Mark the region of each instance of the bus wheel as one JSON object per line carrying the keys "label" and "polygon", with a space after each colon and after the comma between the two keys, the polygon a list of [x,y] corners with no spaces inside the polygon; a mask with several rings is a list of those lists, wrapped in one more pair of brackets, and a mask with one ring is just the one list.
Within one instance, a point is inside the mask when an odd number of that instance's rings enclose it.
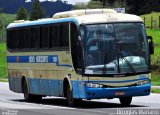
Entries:
{"label": "bus wheel", "polygon": [[120,102],[122,106],[129,106],[131,104],[132,98],[133,97],[121,97],[123,98],[119,98]]}
{"label": "bus wheel", "polygon": [[69,106],[74,106],[75,104],[75,99],[73,97],[72,89],[71,89],[69,84],[67,84],[66,92],[66,96]]}
{"label": "bus wheel", "polygon": [[24,99],[27,101],[31,101],[32,100],[31,96],[28,91],[28,88],[26,80],[23,81],[23,85],[22,89],[23,87]]}
{"label": "bus wheel", "polygon": [[24,80],[23,85],[23,87],[24,99],[29,102],[38,101],[39,101],[43,98],[42,97],[41,95],[37,95],[29,94],[28,88],[26,80]]}

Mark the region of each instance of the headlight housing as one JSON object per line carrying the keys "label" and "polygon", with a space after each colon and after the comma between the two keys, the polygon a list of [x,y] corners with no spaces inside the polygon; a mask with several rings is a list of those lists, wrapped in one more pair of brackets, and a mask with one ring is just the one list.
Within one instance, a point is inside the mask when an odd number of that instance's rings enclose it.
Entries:
{"label": "headlight housing", "polygon": [[87,88],[88,87],[95,88],[102,88],[104,86],[100,84],[90,83],[86,83]]}
{"label": "headlight housing", "polygon": [[143,85],[151,83],[151,81],[149,80],[145,80],[141,81],[137,83],[136,83],[139,87],[139,85]]}

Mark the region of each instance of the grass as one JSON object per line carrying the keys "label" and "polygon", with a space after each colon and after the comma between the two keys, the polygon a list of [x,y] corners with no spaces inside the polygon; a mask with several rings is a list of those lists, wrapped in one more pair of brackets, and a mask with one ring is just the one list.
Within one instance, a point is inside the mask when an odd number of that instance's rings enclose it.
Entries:
{"label": "grass", "polygon": [[4,43],[0,43],[0,78],[2,79],[6,79],[7,74],[6,67],[6,44]]}
{"label": "grass", "polygon": [[147,29],[147,34],[148,36],[152,36],[153,38],[154,44],[156,44],[158,45],[155,45],[154,53],[155,54],[151,56],[151,64],[153,68],[152,73],[152,85],[156,85],[160,86],[160,36],[159,38],[160,34],[160,30]]}
{"label": "grass", "polygon": [[160,47],[159,49],[160,45],[160,30],[155,30],[147,29],[147,34],[148,36],[152,36],[153,37],[153,41],[155,45],[155,50],[154,55],[151,56],[152,60],[152,65],[156,64],[157,62],[160,58]]}
{"label": "grass", "polygon": [[152,23],[153,28],[155,29],[159,29],[159,20],[160,12],[151,12],[153,13],[142,15],[141,14],[141,18],[144,20],[145,17],[145,25],[147,28],[151,28],[151,16],[153,18]]}
{"label": "grass", "polygon": [[153,19],[153,29],[147,29],[146,32],[147,30],[147,35],[150,36],[154,37],[153,38],[153,41],[155,45],[154,55],[151,56],[151,60],[152,70],[153,68],[152,73],[152,85],[156,85],[160,86],[160,33],[159,24],[159,20],[160,12],[151,12],[153,13],[142,15],[140,16],[143,20],[145,16],[145,26],[148,28],[150,28],[151,24],[151,16]]}
{"label": "grass", "polygon": [[8,79],[0,79],[0,82],[8,82]]}
{"label": "grass", "polygon": [[153,86],[160,86],[160,73],[157,71],[152,71],[152,72],[151,76],[152,74],[151,81]]}
{"label": "grass", "polygon": [[160,89],[156,88],[152,88],[151,91],[152,93],[156,93],[160,94]]}
{"label": "grass", "polygon": [[145,16],[145,26],[148,28],[150,28],[151,24],[151,16],[153,19],[153,29],[147,29],[147,34],[148,36],[152,36],[153,38],[153,39],[155,46],[154,55],[151,56],[151,60],[152,70],[153,68],[152,73],[152,85],[156,85],[160,86],[160,33],[159,24],[159,20],[160,12],[151,12],[153,13],[142,15],[141,14],[141,18],[144,19]]}
{"label": "grass", "polygon": [[[0,43],[0,81],[5,81],[2,79],[6,79],[7,74],[6,67],[6,44],[5,43],[1,43],[1,40]],[[16,18],[16,15],[14,14],[10,14],[0,13],[0,19],[2,26],[2,28],[0,30],[0,37],[4,37],[6,34],[5,29],[9,23],[13,22]]]}

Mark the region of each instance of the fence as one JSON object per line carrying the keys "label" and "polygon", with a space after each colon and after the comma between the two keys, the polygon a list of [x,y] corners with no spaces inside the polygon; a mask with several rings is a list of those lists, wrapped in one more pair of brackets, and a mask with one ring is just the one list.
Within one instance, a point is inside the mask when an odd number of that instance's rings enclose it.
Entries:
{"label": "fence", "polygon": [[160,43],[154,43],[154,47],[156,47],[160,48]]}
{"label": "fence", "polygon": [[6,42],[6,36],[0,36],[0,43]]}
{"label": "fence", "polygon": [[155,16],[157,17],[153,16],[155,17],[149,16],[151,17],[142,17],[143,20],[146,28],[155,29],[160,29],[160,16]]}

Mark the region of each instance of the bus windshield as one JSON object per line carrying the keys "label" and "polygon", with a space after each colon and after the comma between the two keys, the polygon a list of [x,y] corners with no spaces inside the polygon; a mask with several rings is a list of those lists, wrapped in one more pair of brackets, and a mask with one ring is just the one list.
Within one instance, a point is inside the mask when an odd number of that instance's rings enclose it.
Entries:
{"label": "bus windshield", "polygon": [[94,74],[92,75],[101,74],[122,74],[131,73],[144,72],[148,71],[149,67],[149,56],[147,39],[145,31],[145,28],[143,23],[138,23],[132,22],[134,23],[123,23],[101,24],[96,24],[82,25],[81,28],[81,36],[83,41],[84,49],[84,60],[85,74]]}

